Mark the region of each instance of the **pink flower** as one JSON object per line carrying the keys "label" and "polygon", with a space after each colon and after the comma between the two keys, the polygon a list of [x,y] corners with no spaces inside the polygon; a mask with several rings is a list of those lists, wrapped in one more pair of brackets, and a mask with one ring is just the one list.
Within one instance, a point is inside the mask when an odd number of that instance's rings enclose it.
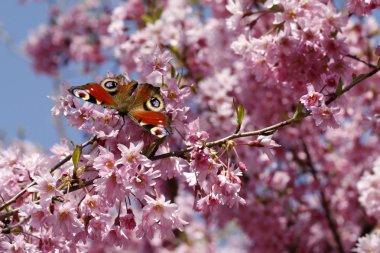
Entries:
{"label": "pink flower", "polygon": [[219,164],[213,159],[209,148],[196,148],[190,153],[191,157],[191,160],[190,167],[192,171],[196,172],[196,175],[199,181],[204,181],[208,175],[213,174],[211,175],[216,175],[218,168],[222,166]]}
{"label": "pink flower", "polygon": [[134,214],[132,209],[128,208],[127,210],[127,214],[123,216],[120,217],[120,225],[122,229],[129,230],[134,230],[136,226],[136,222]]}
{"label": "pink flower", "polygon": [[93,118],[92,118],[95,105],[86,102],[76,110],[68,114],[67,117],[71,125],[74,126],[78,127],[78,129],[88,129],[89,125],[93,125]]}
{"label": "pink flower", "polygon": [[108,205],[108,206],[112,206],[114,205],[116,200],[124,200],[126,196],[130,193],[132,187],[128,182],[128,178],[125,178],[125,174],[122,172],[113,172],[112,174],[102,178],[97,179],[94,181],[99,195],[103,196],[104,199]]}
{"label": "pink flower", "polygon": [[380,114],[375,114],[375,115],[364,118],[364,123],[371,129],[371,133],[373,134],[377,134],[379,132],[380,126]]}
{"label": "pink flower", "polygon": [[105,209],[104,200],[98,195],[93,195],[87,194],[85,198],[83,200],[80,205],[80,209],[84,214],[89,215],[95,216],[99,213],[101,213],[105,211]]}
{"label": "pink flower", "polygon": [[227,205],[230,207],[232,207],[239,204],[243,205],[247,203],[246,202],[243,198],[238,195],[241,189],[241,181],[239,177],[243,174],[239,171],[228,171],[217,176],[218,180],[212,190],[214,192],[215,192],[218,197],[222,205]]}
{"label": "pink flower", "polygon": [[[335,92],[338,86],[340,77],[338,73],[330,73],[328,74],[323,74],[321,77],[321,83],[324,84],[324,90],[329,93]],[[321,99],[324,100],[324,98]]]}
{"label": "pink flower", "polygon": [[33,202],[31,202],[20,207],[20,214],[27,216],[30,215],[30,218],[29,223],[32,227],[49,226],[52,224],[53,218],[52,214],[48,211],[50,210],[45,207],[43,208],[39,205]]}
{"label": "pink flower", "polygon": [[67,65],[72,61],[83,63],[83,69],[86,73],[106,60],[101,49],[100,38],[107,33],[107,28],[110,22],[109,13],[103,10],[106,5],[78,3],[65,12],[56,10],[52,12],[50,18],[51,22],[47,25],[40,26],[38,30],[28,38],[26,45],[26,51],[33,61],[33,66],[36,71],[51,75],[56,75],[60,68]]}
{"label": "pink flower", "polygon": [[172,229],[176,228],[182,231],[187,222],[181,219],[178,214],[178,206],[175,204],[169,202],[171,201],[165,201],[165,197],[162,195],[156,199],[146,196],[145,199],[148,203],[143,207],[142,214],[142,219],[141,223],[138,227],[136,234],[139,238],[145,235],[148,239],[152,239],[155,233],[159,234],[161,238],[170,237],[174,236]]}
{"label": "pink flower", "polygon": [[231,17],[227,19],[227,28],[235,30],[238,25],[239,21],[243,18],[245,9],[246,9],[245,5],[244,0],[228,0],[228,3],[225,8],[233,15]]}
{"label": "pink flower", "polygon": [[49,98],[53,101],[55,105],[52,107],[51,111],[52,115],[57,116],[61,115],[66,116],[68,116],[72,111],[74,109],[80,108],[81,106],[80,102],[73,96],[67,92],[68,87],[69,89],[69,85],[68,83],[64,83],[59,87],[60,93],[65,95],[59,95],[49,96]]}
{"label": "pink flower", "polygon": [[56,236],[62,235],[67,238],[72,238],[74,237],[76,233],[80,232],[83,228],[83,226],[77,217],[76,207],[72,205],[75,204],[71,202],[67,202],[65,203],[60,205],[56,207],[57,209],[54,217],[55,219],[53,229],[53,234],[58,235]]}
{"label": "pink flower", "polygon": [[165,81],[168,86],[168,87],[161,91],[167,97],[166,102],[171,104],[176,107],[182,107],[186,106],[185,100],[189,95],[190,97],[190,89],[186,87],[182,87],[180,88],[178,83],[176,79],[175,78],[171,78]]}
{"label": "pink flower", "polygon": [[126,170],[132,170],[132,174],[140,166],[150,167],[151,166],[150,162],[148,158],[141,154],[142,148],[144,147],[144,143],[140,141],[136,144],[135,144],[131,142],[129,148],[122,144],[118,144],[117,146],[121,153],[121,157],[118,161],[117,159],[116,165],[120,165],[126,168]]}
{"label": "pink flower", "polygon": [[186,144],[189,145],[195,145],[199,147],[201,147],[202,146],[204,141],[206,141],[209,137],[208,133],[204,131],[200,130],[199,118],[197,118],[197,119],[188,124],[187,129]]}
{"label": "pink flower", "polygon": [[220,200],[217,195],[213,192],[212,192],[207,195],[201,198],[197,201],[195,206],[195,210],[204,212],[205,213],[211,213],[214,209],[215,208],[221,204],[220,201]]}
{"label": "pink flower", "polygon": [[320,93],[315,91],[314,87],[312,84],[308,84],[307,86],[308,94],[301,97],[300,102],[304,105],[306,109],[310,110],[312,106],[319,106],[323,100],[324,98],[323,94]]}
{"label": "pink flower", "polygon": [[271,149],[276,148],[281,146],[272,139],[273,138],[273,134],[271,135],[260,135],[256,140],[248,142],[248,145],[255,147],[263,148],[263,152],[267,155],[270,160],[275,161],[274,156]]}
{"label": "pink flower", "polygon": [[148,193],[152,193],[152,187],[157,184],[156,183],[156,179],[160,177],[161,176],[160,171],[150,168],[149,170],[145,171],[141,170],[137,172],[137,174],[130,179],[130,181],[133,191],[135,195],[138,199],[143,200],[145,195]]}
{"label": "pink flower", "polygon": [[113,225],[109,230],[108,233],[105,234],[103,240],[109,245],[123,247],[123,248],[127,247],[130,242],[130,241],[126,233],[122,230],[120,226]]}
{"label": "pink flower", "polygon": [[332,107],[330,108],[323,104],[322,106],[311,106],[312,116],[315,120],[315,124],[321,128],[322,130],[326,130],[328,126],[334,129],[335,129],[339,127],[339,123],[337,119],[337,114],[339,113],[340,109],[337,107]]}
{"label": "pink flower", "polygon": [[53,236],[52,231],[52,229],[48,229],[46,230],[42,230],[41,235],[40,233],[40,238],[38,247],[41,252],[51,252],[61,248],[61,247],[64,243],[64,238],[62,237],[57,236]]}
{"label": "pink flower", "polygon": [[30,192],[34,192],[39,193],[40,199],[40,203],[43,208],[48,208],[51,203],[52,199],[52,197],[58,196],[62,196],[62,193],[56,188],[57,180],[57,179],[53,177],[50,173],[46,173],[43,175],[34,177],[34,181],[35,180],[37,185],[32,186],[27,190]]}
{"label": "pink flower", "polygon": [[100,146],[99,149],[99,155],[95,158],[93,163],[93,167],[99,171],[99,176],[104,177],[108,177],[112,175],[117,169],[116,165],[116,161],[113,153],[109,151],[105,148]]}
{"label": "pink flower", "polygon": [[163,75],[168,71],[168,67],[170,67],[169,63],[172,59],[171,53],[169,51],[165,50],[162,52],[160,48],[156,47],[153,53],[151,53],[144,55],[141,59],[142,67],[141,65],[142,71],[141,75],[146,76],[152,73],[153,72],[157,72]]}
{"label": "pink flower", "polygon": [[376,231],[369,234],[366,234],[366,235],[359,238],[355,249],[354,250],[355,252],[360,253],[380,253],[380,235]]}
{"label": "pink flower", "polygon": [[276,190],[282,191],[283,190],[286,188],[287,184],[290,180],[291,179],[289,175],[284,171],[278,171],[274,173],[272,178],[271,179],[271,186]]}
{"label": "pink flower", "polygon": [[34,245],[27,242],[25,237],[23,236],[25,235],[15,235],[10,241],[6,240],[2,240],[0,243],[1,248],[5,251],[3,252],[12,253],[20,253],[37,252],[37,247]]}
{"label": "pink flower", "polygon": [[61,160],[71,153],[72,152],[69,147],[68,145],[68,141],[65,139],[61,139],[61,141],[60,142],[53,145],[50,149],[51,153],[52,153],[56,156],[56,160]]}
{"label": "pink flower", "polygon": [[365,172],[358,182],[357,187],[360,194],[359,198],[360,204],[366,209],[366,213],[377,218],[380,218],[380,159],[377,159],[374,164],[372,169],[373,173]]}
{"label": "pink flower", "polygon": [[[180,177],[187,166],[187,162],[180,158],[174,157],[168,157],[170,158],[161,159],[155,162],[154,166],[161,171],[161,178],[164,179],[169,179],[175,177]],[[170,151],[170,150],[168,146],[164,146],[162,145],[160,150],[155,154],[160,154],[165,153]]]}
{"label": "pink flower", "polygon": [[106,232],[106,223],[104,217],[100,216],[98,216],[93,218],[89,221],[89,223],[87,229],[88,234],[91,239],[96,242],[97,241],[102,241],[102,237],[104,232]]}
{"label": "pink flower", "polygon": [[347,2],[347,6],[348,8],[351,13],[355,13],[357,15],[364,15],[369,14],[372,10],[377,8],[380,7],[380,2],[377,0],[348,0]]}

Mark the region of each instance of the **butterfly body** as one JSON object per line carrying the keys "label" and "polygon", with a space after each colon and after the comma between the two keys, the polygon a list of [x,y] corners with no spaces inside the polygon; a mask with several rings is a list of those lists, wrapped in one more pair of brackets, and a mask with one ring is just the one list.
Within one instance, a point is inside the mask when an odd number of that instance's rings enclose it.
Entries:
{"label": "butterfly body", "polygon": [[147,83],[139,84],[135,81],[126,81],[124,76],[120,75],[115,77],[103,79],[100,83],[89,83],[84,85],[71,87],[68,91],[74,96],[86,101],[103,106],[104,107],[117,110],[122,116],[127,115],[137,124],[141,126],[152,134],[160,138],[163,138],[171,133],[170,122],[168,116],[163,113],[165,107],[165,103],[161,95],[159,88]]}

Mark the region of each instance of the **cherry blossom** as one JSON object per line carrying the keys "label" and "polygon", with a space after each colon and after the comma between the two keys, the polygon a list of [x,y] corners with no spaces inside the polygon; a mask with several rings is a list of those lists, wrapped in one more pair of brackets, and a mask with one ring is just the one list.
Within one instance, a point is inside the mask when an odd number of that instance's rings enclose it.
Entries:
{"label": "cherry blossom", "polygon": [[[104,107],[77,99],[66,90],[75,83],[63,83],[50,98],[54,102],[51,112],[54,117],[63,117],[72,130],[80,132],[87,140],[63,138],[50,148],[42,149],[29,141],[0,142],[0,251],[11,252],[310,252],[379,252],[378,222],[380,217],[379,140],[379,73],[378,22],[371,14],[380,5],[378,0],[347,0],[343,9],[341,1],[279,0],[254,1],[242,0],[216,0],[114,1],[84,0],[61,5],[50,2],[49,21],[36,28],[27,38],[25,50],[35,71],[49,76],[66,78],[73,68],[80,68],[79,72],[97,74],[92,82],[121,73],[129,80],[135,79],[139,83],[149,83],[160,90],[165,105],[162,111],[167,117],[173,132],[164,138],[154,136],[129,117],[134,111],[120,113],[111,106]],[[144,101],[137,99],[131,106],[138,110],[148,110]]]}

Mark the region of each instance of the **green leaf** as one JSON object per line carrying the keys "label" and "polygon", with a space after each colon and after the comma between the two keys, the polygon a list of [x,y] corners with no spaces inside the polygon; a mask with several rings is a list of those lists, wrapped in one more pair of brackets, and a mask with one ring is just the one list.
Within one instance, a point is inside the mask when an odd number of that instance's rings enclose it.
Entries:
{"label": "green leaf", "polygon": [[174,78],[176,75],[176,70],[174,66],[170,63],[171,74],[171,78]]}
{"label": "green leaf", "polygon": [[353,82],[359,82],[365,79],[367,76],[366,74],[361,74],[357,75],[353,74],[352,76],[353,80]]}
{"label": "green leaf", "polygon": [[148,7],[146,14],[141,17],[143,21],[144,21],[147,23],[154,23],[160,18],[163,11],[163,7],[157,7],[155,2],[153,1]]}
{"label": "green leaf", "polygon": [[282,5],[278,4],[274,4],[270,9],[270,11],[274,12],[273,13],[277,12],[281,12],[284,11],[284,7],[283,9]]}
{"label": "green leaf", "polygon": [[340,77],[338,84],[338,85],[335,92],[336,96],[340,96],[343,92],[343,83],[341,78]]}
{"label": "green leaf", "polygon": [[144,22],[149,23],[154,23],[154,21],[153,17],[147,15],[143,15],[141,18]]}
{"label": "green leaf", "polygon": [[237,126],[235,132],[236,133],[238,133],[240,130],[245,114],[245,108],[237,103],[236,99],[233,99],[233,106],[236,112],[237,118]]}
{"label": "green leaf", "polygon": [[241,125],[243,121],[243,119],[245,115],[245,108],[241,105],[239,105],[237,109],[237,121],[238,125]]}
{"label": "green leaf", "polygon": [[72,154],[72,160],[74,167],[74,169],[77,169],[78,167],[79,160],[82,152],[82,148],[80,146],[76,146]]}
{"label": "green leaf", "polygon": [[293,120],[297,122],[301,120],[303,118],[303,114],[302,109],[303,109],[303,105],[299,102],[297,106],[297,109],[293,116]]}

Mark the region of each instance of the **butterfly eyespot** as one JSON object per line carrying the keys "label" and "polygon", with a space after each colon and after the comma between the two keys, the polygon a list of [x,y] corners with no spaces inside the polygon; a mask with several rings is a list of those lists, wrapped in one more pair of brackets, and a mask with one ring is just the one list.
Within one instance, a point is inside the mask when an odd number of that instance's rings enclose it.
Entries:
{"label": "butterfly eyespot", "polygon": [[169,135],[169,133],[165,128],[158,126],[157,127],[153,127],[150,129],[150,133],[158,137],[158,138],[162,138]]}
{"label": "butterfly eyespot", "polygon": [[106,90],[111,92],[116,90],[118,86],[118,83],[115,81],[107,81],[102,83],[102,87]]}
{"label": "butterfly eyespot", "polygon": [[86,100],[86,101],[90,99],[90,95],[87,91],[79,89],[76,89],[72,91],[73,95],[81,99]]}
{"label": "butterfly eyespot", "polygon": [[161,103],[160,102],[157,98],[153,97],[150,99],[150,101],[151,105],[156,108],[159,108]]}
{"label": "butterfly eyespot", "polygon": [[150,98],[146,103],[147,108],[152,111],[161,111],[164,107],[164,100],[163,102],[162,98],[153,96],[153,97]]}

